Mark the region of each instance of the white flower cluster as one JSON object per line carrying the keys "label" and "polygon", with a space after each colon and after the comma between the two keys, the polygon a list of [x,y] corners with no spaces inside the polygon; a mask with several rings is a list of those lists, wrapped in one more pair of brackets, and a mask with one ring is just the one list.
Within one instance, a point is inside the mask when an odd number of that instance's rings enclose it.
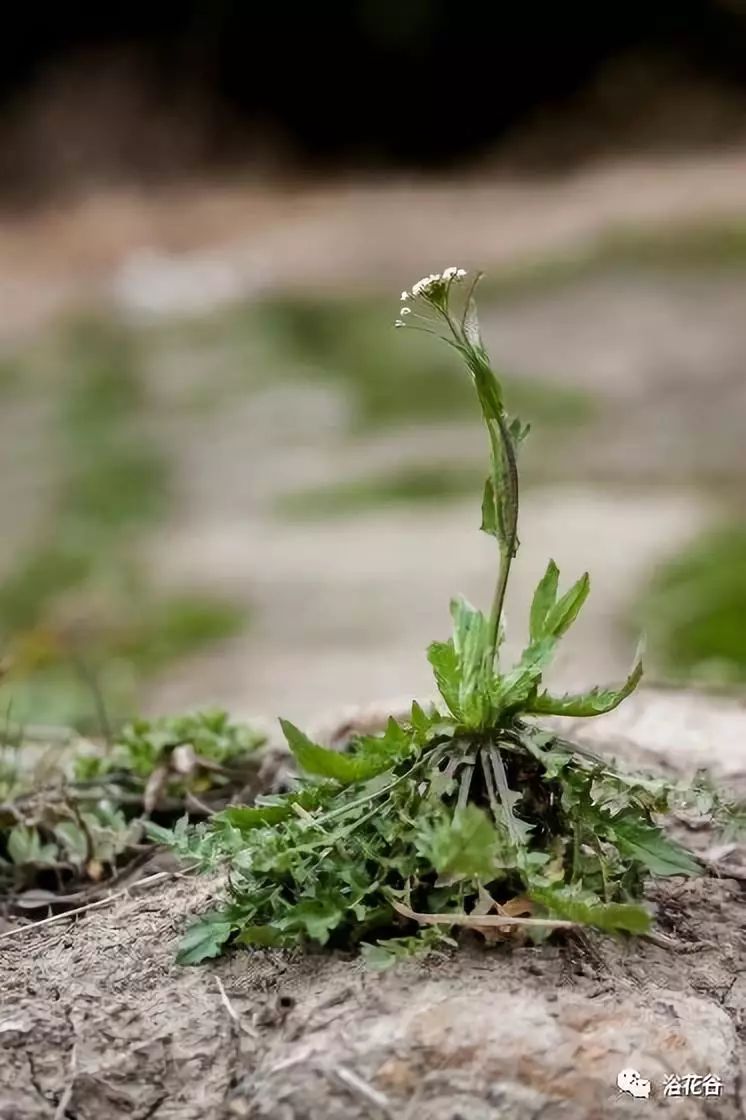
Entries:
{"label": "white flower cluster", "polygon": [[[434,273],[420,279],[413,285],[411,293],[405,290],[401,292],[401,300],[403,304],[410,300],[421,298],[432,301],[444,297],[451,283],[455,281],[460,282],[467,274],[465,269],[452,266],[445,269],[440,273]],[[408,306],[402,306],[400,313],[401,318],[395,320],[395,327],[405,327],[404,317],[412,313]]]}

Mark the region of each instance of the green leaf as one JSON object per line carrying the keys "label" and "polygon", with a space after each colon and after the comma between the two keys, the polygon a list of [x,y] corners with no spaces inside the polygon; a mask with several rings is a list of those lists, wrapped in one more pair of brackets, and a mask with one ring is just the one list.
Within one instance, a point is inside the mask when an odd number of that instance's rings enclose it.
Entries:
{"label": "green leaf", "polygon": [[430,715],[422,709],[421,705],[416,701],[412,701],[410,721],[412,728],[418,737],[422,740],[426,739],[434,723],[439,721],[441,717],[438,713],[433,711]]}
{"label": "green leaf", "polygon": [[553,606],[548,612],[545,619],[544,630],[545,634],[558,639],[569,629],[587,598],[590,590],[590,579],[587,571]]}
{"label": "green leaf", "polygon": [[322,945],[326,944],[332,931],[345,919],[345,909],[335,897],[304,899],[291,908],[285,917],[277,921],[277,928],[284,930],[301,930],[307,933],[308,937]]}
{"label": "green leaf", "polygon": [[323,786],[312,786],[277,797],[274,801],[252,806],[230,806],[211,817],[211,825],[215,827],[230,826],[242,832],[247,832],[270,825],[274,825],[294,816],[294,804],[308,811],[318,808],[329,788]]}
{"label": "green leaf", "polygon": [[291,751],[299,765],[306,773],[332,779],[342,784],[349,784],[367,780],[384,771],[390,764],[390,759],[386,757],[376,757],[370,750],[361,756],[353,753],[344,753],[322,747],[314,743],[289,721],[281,719],[280,723]]}
{"label": "green leaf", "polygon": [[498,712],[525,707],[528,701],[532,697],[541,681],[543,672],[550,661],[556,644],[553,638],[545,638],[532,644],[524,651],[518,664],[508,673],[497,679],[496,686],[493,690],[493,702]]}
{"label": "green leaf", "polygon": [[253,947],[272,947],[281,944],[282,936],[280,932],[270,925],[250,925],[243,928],[234,940],[235,944],[245,945]]}
{"label": "green leaf", "polygon": [[41,864],[54,864],[58,858],[57,846],[53,844],[44,844],[37,829],[18,824],[10,831],[7,841],[7,852],[12,862],[17,865],[32,863]]}
{"label": "green leaf", "polygon": [[498,867],[499,838],[493,823],[485,811],[468,803],[463,809],[457,810],[452,817],[446,814],[435,820],[428,819],[421,822],[417,832],[417,849],[427,858],[438,873],[441,886],[465,879],[480,879],[485,882],[495,878]]}
{"label": "green leaf", "polygon": [[460,685],[460,669],[458,657],[455,651],[453,640],[446,642],[432,642],[428,648],[427,657],[433,669],[438,689],[449,710],[457,719],[461,718],[459,697]]}
{"label": "green leaf", "polygon": [[530,624],[529,629],[531,642],[537,642],[544,636],[546,619],[549,612],[556,602],[559,577],[559,570],[554,561],[550,559],[545,573],[535,590],[530,611]]}
{"label": "green leaf", "polygon": [[177,963],[183,965],[191,965],[219,955],[230,936],[233,926],[219,911],[195,921],[187,930],[180,944],[176,958]]}
{"label": "green leaf", "polygon": [[[66,858],[72,863],[81,866],[84,862],[89,853],[89,845],[88,838],[82,828],[72,821],[63,821],[54,828],[54,834]],[[97,856],[97,852],[92,853]]]}
{"label": "green leaf", "polygon": [[419,933],[408,937],[391,938],[375,943],[361,943],[360,950],[366,967],[374,971],[384,971],[404,961],[414,959],[421,960],[428,956],[435,948],[457,947],[457,942],[439,927],[424,927]]}
{"label": "green leaf", "polygon": [[612,711],[635,690],[643,674],[642,658],[638,658],[625,682],[619,688],[593,688],[588,693],[566,694],[560,697],[553,697],[546,691],[529,701],[528,711],[535,714],[549,714],[576,717],[591,717]]}
{"label": "green leaf", "polygon": [[642,823],[635,818],[614,818],[609,829],[621,853],[642,863],[650,873],[662,877],[681,875],[686,876],[702,875],[702,867],[693,855],[666,837],[662,830],[655,826]]}
{"label": "green leaf", "polygon": [[641,905],[632,903],[602,902],[594,893],[571,887],[558,887],[556,888],[535,888],[530,891],[530,898],[541,905],[551,916],[591,926],[607,932],[623,931],[635,934],[643,934],[649,931],[651,924],[650,913]]}
{"label": "green leaf", "polygon": [[482,613],[474,608],[461,596],[451,601],[451,613],[454,624],[453,646],[458,660],[459,686],[459,709],[464,722],[471,726],[480,726],[489,712],[490,703],[489,686],[492,676],[489,622]]}
{"label": "green leaf", "polygon": [[480,405],[485,421],[496,420],[501,416],[503,411],[501,387],[490,365],[486,354],[481,348],[472,346],[470,366]]}
{"label": "green leaf", "polygon": [[176,838],[173,830],[162,827],[149,820],[145,820],[143,823],[145,834],[148,838],[156,843],[171,847],[174,843]]}

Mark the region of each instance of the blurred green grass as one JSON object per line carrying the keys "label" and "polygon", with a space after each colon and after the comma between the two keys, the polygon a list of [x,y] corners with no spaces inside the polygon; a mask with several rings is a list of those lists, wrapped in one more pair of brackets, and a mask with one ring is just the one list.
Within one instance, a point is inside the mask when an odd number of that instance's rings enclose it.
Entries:
{"label": "blurred green grass", "polygon": [[[44,394],[53,402],[53,429],[40,439],[40,454],[54,458],[57,482],[52,508],[34,544],[16,560],[0,589],[0,652],[13,645],[35,670],[0,687],[0,711],[11,701],[18,720],[68,722],[86,729],[95,718],[95,704],[78,661],[84,656],[116,716],[136,711],[144,682],[181,657],[242,631],[248,621],[245,609],[219,596],[183,589],[171,595],[155,589],[138,556],[138,545],[174,509],[172,442],[181,416],[189,416],[191,428],[256,392],[306,381],[336,389],[349,405],[349,429],[337,435],[352,451],[355,439],[420,424],[435,426],[474,419],[473,402],[450,350],[416,333],[392,329],[398,301],[374,295],[339,297],[294,294],[226,308],[190,319],[145,326],[127,325],[108,315],[85,315],[0,358],[0,399],[13,403],[25,395]],[[665,672],[678,676],[704,671],[746,680],[746,629],[741,625],[746,599],[746,532],[735,527],[710,536],[658,574],[636,615],[650,632],[653,657]],[[746,220],[643,232],[612,232],[579,251],[545,256],[484,279],[482,305],[525,298],[615,269],[725,271],[746,267]],[[432,461],[394,464],[382,471],[284,495],[272,508],[290,517],[340,517],[391,504],[412,506],[479,494],[482,472],[463,463],[443,462],[434,439]],[[586,393],[503,371],[509,409],[543,431],[545,442],[576,437],[579,426],[592,424],[600,405]],[[174,384],[164,399],[152,391],[167,368]],[[251,469],[251,446],[240,469]]]}
{"label": "blurred green grass", "polygon": [[667,676],[675,680],[720,683],[746,683],[746,523],[739,521],[723,525],[703,535],[690,546],[658,569],[635,609],[635,617],[647,630],[652,661]]}
{"label": "blurred green grass", "polygon": [[[168,512],[170,501],[170,463],[149,421],[149,408],[142,372],[144,337],[111,318],[85,317],[68,324],[42,361],[49,364],[41,380],[48,390],[55,386],[54,437],[46,448],[58,465],[57,494],[40,540],[17,560],[0,588],[0,634],[14,654],[19,673],[0,687],[0,708],[11,703],[16,721],[67,722],[88,730],[97,710],[90,682],[97,681],[115,718],[125,718],[137,712],[140,681],[147,675],[207,644],[237,633],[246,623],[245,613],[218,596],[155,593],[135,553],[142,534]],[[21,366],[18,381],[27,373],[32,388],[39,385],[38,370]]]}
{"label": "blurred green grass", "polygon": [[[263,328],[274,342],[281,362],[298,375],[340,386],[353,400],[353,431],[372,431],[410,424],[474,418],[474,403],[464,384],[464,373],[450,348],[413,330],[396,332],[392,323],[398,307],[395,301],[364,297],[351,300],[313,298],[309,296],[264,302],[261,313]],[[583,390],[547,384],[535,378],[511,376],[509,371],[500,372],[512,413],[530,416],[536,426],[573,426],[592,417],[594,400]]]}
{"label": "blurred green grass", "polygon": [[280,496],[275,507],[279,513],[300,520],[356,515],[365,510],[397,505],[432,504],[470,495],[476,499],[483,484],[483,472],[476,468],[461,468],[450,463],[427,465],[403,465],[399,468],[371,476],[348,480],[332,485],[301,490]]}
{"label": "blurred green grass", "polygon": [[484,298],[506,300],[535,296],[550,290],[609,273],[652,271],[669,275],[682,272],[702,275],[741,272],[746,268],[746,219],[735,216],[715,219],[706,218],[683,226],[677,223],[648,229],[613,228],[574,249],[540,254],[488,274],[480,285]]}

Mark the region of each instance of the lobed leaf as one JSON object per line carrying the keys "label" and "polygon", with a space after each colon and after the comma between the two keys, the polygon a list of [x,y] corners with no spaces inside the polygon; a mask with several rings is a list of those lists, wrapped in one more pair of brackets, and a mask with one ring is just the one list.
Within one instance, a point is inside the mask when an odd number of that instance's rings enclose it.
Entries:
{"label": "lobed leaf", "polygon": [[663,877],[679,875],[686,876],[702,875],[702,867],[692,854],[671,840],[655,825],[645,823],[631,818],[614,819],[609,830],[613,835],[614,841],[621,852],[643,864],[651,874]]}
{"label": "lobed leaf", "polygon": [[566,694],[560,697],[554,697],[545,691],[529,701],[527,711],[533,714],[547,714],[574,717],[591,717],[610,712],[635,690],[643,674],[643,662],[639,658],[624,683],[619,688],[593,688],[588,693]]}
{"label": "lobed leaf", "polygon": [[651,916],[643,905],[632,903],[604,902],[591,892],[583,891],[573,887],[560,887],[551,888],[535,888],[530,891],[529,897],[546,909],[549,915],[591,926],[607,932],[621,931],[636,934],[643,934],[649,931],[651,924]]}
{"label": "lobed leaf", "polygon": [[307,788],[285,794],[273,801],[251,806],[231,806],[215,814],[211,819],[212,827],[230,826],[242,832],[246,832],[269,825],[273,825],[294,816],[293,806],[298,805],[301,809],[310,810],[318,807],[328,790],[323,786],[310,786]]}
{"label": "lobed leaf", "polygon": [[466,879],[480,879],[487,883],[496,876],[498,869],[499,838],[495,826],[485,811],[470,803],[464,809],[457,809],[453,816],[445,814],[438,818],[421,822],[417,834],[416,847],[430,862],[439,875],[439,884],[449,884]]}
{"label": "lobed leaf", "polygon": [[460,669],[458,657],[454,648],[453,640],[445,642],[432,642],[428,648],[427,657],[433,669],[438,690],[449,710],[457,719],[461,719],[460,700]]}
{"label": "lobed leaf", "polygon": [[279,719],[289,747],[300,767],[307,773],[315,776],[333,779],[342,784],[350,784],[367,780],[386,770],[390,764],[390,757],[385,754],[378,756],[369,751],[363,754],[344,753],[326,748],[314,743],[289,721]]}
{"label": "lobed leaf", "polygon": [[494,705],[498,712],[525,708],[541,681],[542,675],[553,654],[556,642],[550,638],[544,638],[528,646],[517,665],[508,673],[497,679],[492,691]]}
{"label": "lobed leaf", "polygon": [[200,919],[189,926],[180,944],[176,959],[177,963],[184,965],[191,965],[219,955],[231,934],[233,926],[219,911]]}
{"label": "lobed leaf", "polygon": [[489,622],[482,613],[471,606],[462,596],[451,601],[451,613],[454,623],[453,647],[458,661],[459,687],[459,709],[466,724],[480,724],[489,709],[489,684],[492,674],[492,657]]}

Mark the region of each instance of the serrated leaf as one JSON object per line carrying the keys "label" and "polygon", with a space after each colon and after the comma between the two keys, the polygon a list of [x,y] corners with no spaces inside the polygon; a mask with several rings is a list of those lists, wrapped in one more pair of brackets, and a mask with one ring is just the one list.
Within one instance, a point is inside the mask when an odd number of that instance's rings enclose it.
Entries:
{"label": "serrated leaf", "polygon": [[499,838],[494,824],[485,811],[473,805],[469,804],[454,813],[453,818],[447,815],[433,821],[429,820],[421,822],[417,836],[417,849],[427,858],[438,873],[440,884],[450,884],[465,879],[480,879],[487,883],[495,877],[498,867]]}
{"label": "serrated leaf", "polygon": [[364,755],[348,754],[326,748],[314,743],[289,721],[281,719],[280,722],[289,747],[299,765],[307,774],[332,779],[342,784],[349,784],[367,780],[382,772],[390,765],[390,758],[376,757],[369,752]]}
{"label": "serrated leaf", "polygon": [[556,603],[559,575],[559,570],[553,559],[550,559],[545,573],[537,586],[533,596],[530,612],[529,634],[531,642],[539,641],[544,635],[547,616]]}
{"label": "serrated leaf", "polygon": [[404,961],[414,959],[420,960],[426,957],[436,948],[455,947],[458,943],[442,930],[436,927],[424,928],[416,934],[408,937],[392,938],[375,943],[361,942],[360,949],[366,967],[374,971],[384,971]]}
{"label": "serrated leaf", "polygon": [[651,924],[651,915],[642,905],[632,903],[604,902],[590,892],[581,891],[571,887],[559,887],[557,888],[536,888],[531,890],[529,897],[545,908],[549,915],[591,926],[607,932],[621,931],[641,935],[649,931]]}
{"label": "serrated leaf", "polygon": [[545,691],[530,701],[528,712],[535,714],[548,714],[575,717],[591,717],[612,711],[635,690],[643,674],[643,660],[638,659],[629,675],[623,684],[617,688],[593,688],[588,693],[571,694],[555,697]]}
{"label": "serrated leaf", "polygon": [[587,571],[579,579],[554,605],[546,615],[544,626],[544,633],[548,636],[558,639],[567,631],[574,621],[588,596],[590,589],[590,579]]}
{"label": "serrated leaf", "polygon": [[450,711],[457,719],[461,718],[459,699],[460,677],[459,661],[452,640],[445,642],[432,642],[427,651],[427,657],[432,667],[439,692]]}
{"label": "serrated leaf", "polygon": [[500,712],[524,707],[539,686],[544,671],[551,659],[556,643],[554,638],[544,638],[532,644],[524,651],[518,664],[511,670],[496,680],[492,693],[494,706]]}
{"label": "serrated leaf", "polygon": [[410,720],[413,731],[421,738],[425,738],[429,732],[433,723],[440,719],[436,712],[432,715],[428,715],[417,701],[412,701]]}
{"label": "serrated leaf", "polygon": [[294,816],[293,806],[298,805],[301,809],[311,810],[317,807],[323,798],[325,791],[323,787],[311,787],[284,795],[273,802],[251,806],[230,806],[211,817],[211,826],[216,827],[226,825],[237,829],[242,832],[246,832],[269,825],[273,825]]}
{"label": "serrated leaf", "polygon": [[334,898],[315,898],[313,899],[303,899],[289,910],[286,916],[277,922],[278,929],[287,930],[304,931],[308,937],[322,945],[326,944],[332,931],[345,919],[345,908]]}
{"label": "serrated leaf", "polygon": [[232,924],[218,913],[197,920],[188,928],[180,944],[176,958],[177,963],[183,965],[197,964],[204,960],[216,957],[220,954],[232,931]]}
{"label": "serrated leaf", "polygon": [[469,725],[481,723],[489,708],[489,682],[492,676],[489,622],[482,613],[471,606],[462,596],[451,601],[451,613],[454,623],[453,645],[458,661],[459,683],[459,709],[464,720]]}
{"label": "serrated leaf", "polygon": [[640,862],[653,874],[662,877],[668,877],[677,875],[693,876],[702,874],[702,867],[692,854],[666,837],[662,830],[653,825],[648,825],[633,819],[614,819],[610,827],[616,845],[623,854]]}

